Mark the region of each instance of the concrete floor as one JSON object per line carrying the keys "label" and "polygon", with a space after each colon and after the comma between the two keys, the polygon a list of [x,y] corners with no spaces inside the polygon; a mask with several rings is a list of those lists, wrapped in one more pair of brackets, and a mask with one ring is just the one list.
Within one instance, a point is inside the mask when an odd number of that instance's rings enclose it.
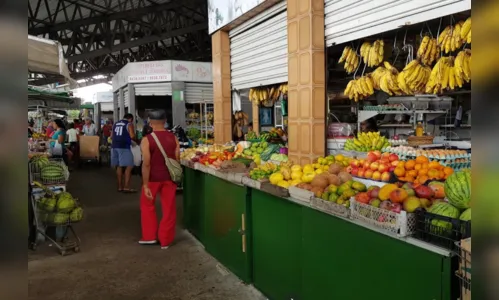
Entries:
{"label": "concrete floor", "polygon": [[[63,257],[58,254],[55,248],[46,243],[41,244],[36,252],[28,251],[28,289],[29,299],[71,300],[84,299],[102,300],[125,299],[213,300],[261,300],[266,299],[251,286],[246,286],[234,275],[225,271],[216,260],[206,253],[201,245],[185,231],[178,227],[175,245],[166,250],[162,250],[157,246],[140,246],[136,243],[140,237],[140,219],[138,203],[139,194],[123,194],[115,191],[114,172],[107,168],[98,169],[89,166],[72,173],[68,189],[74,196],[79,198],[85,208],[86,220],[74,226],[82,241],[81,252]],[[134,187],[140,187],[139,177],[134,176]],[[176,200],[181,209],[181,196]],[[178,218],[180,224],[182,213],[180,209]]]}

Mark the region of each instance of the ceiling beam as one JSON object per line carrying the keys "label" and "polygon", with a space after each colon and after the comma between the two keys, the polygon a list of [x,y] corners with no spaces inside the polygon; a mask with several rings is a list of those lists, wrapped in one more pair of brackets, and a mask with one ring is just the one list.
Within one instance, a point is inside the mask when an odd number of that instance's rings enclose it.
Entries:
{"label": "ceiling beam", "polygon": [[165,39],[186,34],[202,30],[206,30],[209,24],[203,23],[189,26],[184,28],[172,30],[168,32],[159,35],[155,35],[144,37],[143,38],[124,43],[121,43],[110,48],[104,48],[87,52],[85,53],[75,55],[68,57],[68,63],[72,63],[92,58],[109,54],[127,49],[133,48],[145,44],[159,41]]}
{"label": "ceiling beam", "polygon": [[37,35],[46,34],[52,32],[56,32],[64,30],[74,30],[84,26],[121,19],[136,19],[146,14],[160,11],[173,9],[177,8],[182,7],[181,1],[176,1],[163,4],[145,7],[137,9],[133,9],[120,12],[82,19],[76,20],[69,22],[59,23],[52,26],[48,26],[40,27],[29,29],[29,34],[33,35]]}

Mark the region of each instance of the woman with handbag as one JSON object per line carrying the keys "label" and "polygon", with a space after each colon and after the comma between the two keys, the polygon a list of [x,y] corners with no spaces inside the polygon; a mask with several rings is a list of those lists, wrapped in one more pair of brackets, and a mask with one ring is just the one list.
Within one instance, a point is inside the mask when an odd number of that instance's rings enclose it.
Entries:
{"label": "woman with handbag", "polygon": [[52,157],[61,157],[66,165],[68,165],[68,161],[67,150],[65,146],[66,136],[66,129],[64,124],[61,119],[55,119],[53,122],[54,131],[52,135],[50,144],[52,151]]}
{"label": "woman with handbag", "polygon": [[[159,241],[162,249],[167,249],[174,240],[176,223],[176,196],[177,184],[180,183],[182,175],[182,169],[179,163],[180,157],[180,148],[178,140],[174,134],[164,129],[164,125],[166,122],[166,112],[162,110],[154,110],[149,113],[150,125],[153,131],[144,137],[141,142],[141,149],[143,161],[142,168],[142,176],[143,184],[140,202],[141,213],[142,238],[138,244],[146,245],[155,244]],[[158,193],[160,197],[163,216],[158,228],[157,217],[155,207],[155,200]]]}

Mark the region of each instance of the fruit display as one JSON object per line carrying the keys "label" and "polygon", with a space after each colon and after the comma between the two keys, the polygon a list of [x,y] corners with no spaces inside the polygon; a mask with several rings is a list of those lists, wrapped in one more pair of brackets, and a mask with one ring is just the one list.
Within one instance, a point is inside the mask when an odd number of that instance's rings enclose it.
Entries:
{"label": "fruit display", "polygon": [[433,68],[425,88],[425,92],[428,93],[439,94],[446,90],[453,90],[457,87],[462,87],[465,82],[471,82],[471,50],[466,49],[461,51],[460,51],[456,57],[443,57],[439,59]]}
{"label": "fruit display", "polygon": [[79,205],[78,201],[68,192],[63,192],[56,194],[51,191],[45,186],[38,182],[34,182],[35,186],[44,189],[45,194],[42,198],[38,200],[37,205],[40,211],[41,221],[55,225],[63,225],[69,221],[74,222],[78,222],[82,220],[84,215],[84,211]]}
{"label": "fruit display", "polygon": [[378,181],[388,182],[391,178],[390,172],[394,171],[399,162],[399,157],[395,154],[391,154],[386,152],[382,154],[380,151],[372,151],[367,154],[367,159],[354,159],[350,161],[350,166],[346,169],[352,176]]}
{"label": "fruit display", "polygon": [[467,168],[471,167],[471,154],[464,150],[459,150],[437,149],[427,150],[417,149],[412,147],[406,146],[394,147],[390,146],[383,149],[383,151],[397,154],[404,160],[413,159],[419,156],[424,156],[428,157],[431,161],[436,160],[440,162],[444,166],[453,168],[454,170],[458,170]]}
{"label": "fruit display", "polygon": [[431,66],[436,60],[439,57],[440,53],[440,47],[438,46],[438,42],[435,38],[428,36],[424,36],[419,47],[417,51],[417,57],[421,62],[427,66]]}
{"label": "fruit display", "polygon": [[406,161],[400,161],[397,165],[393,172],[397,177],[399,181],[416,183],[423,184],[430,180],[443,180],[447,178],[454,173],[454,169],[450,167],[446,167],[437,161],[431,161],[425,156],[421,155],[416,157],[415,159],[411,159]]}
{"label": "fruit display", "polygon": [[47,140],[48,138],[48,136],[46,134],[42,133],[34,132],[31,137],[36,140]]}
{"label": "fruit display", "polygon": [[266,163],[261,165],[260,165],[255,168],[252,169],[249,173],[249,177],[254,180],[259,180],[268,178],[279,170],[279,165],[269,162]]}
{"label": "fruit display", "polygon": [[398,70],[389,63],[385,61],[383,66],[379,67],[371,73],[371,77],[372,77],[375,89],[383,91],[391,96],[396,95],[403,95],[403,92],[398,85],[398,74],[399,74]]}
{"label": "fruit display", "polygon": [[48,164],[44,165],[41,169],[40,173],[40,177],[43,181],[48,182],[55,182],[64,181],[66,177],[66,170],[62,163],[56,162],[49,162]]}
{"label": "fruit display", "polygon": [[390,145],[386,137],[381,136],[379,132],[367,132],[369,133],[361,132],[363,133],[358,133],[357,137],[352,139],[348,139],[345,143],[344,148],[346,150],[351,150],[355,151],[366,152],[372,150],[380,150],[389,146]]}
{"label": "fruit display", "polygon": [[190,119],[199,119],[200,115],[200,114],[196,112],[192,112],[190,113],[186,116]]}
{"label": "fruit display", "polygon": [[445,182],[445,194],[448,200],[448,202],[458,209],[463,210],[470,208],[471,204],[471,172],[466,170],[454,173],[447,178]]}
{"label": "fruit display", "polygon": [[360,54],[363,59],[364,62],[367,66],[372,67],[378,66],[382,61],[383,63],[384,55],[384,41],[382,40],[376,40],[374,43],[366,42],[363,43],[360,48]]}
{"label": "fruit display", "polygon": [[[451,218],[456,219],[460,217],[460,211],[456,208],[450,204],[442,201],[443,202],[438,202],[433,204],[428,211],[430,213]],[[452,224],[449,222],[435,219],[430,223],[434,226],[449,230],[452,229]]]}
{"label": "fruit display", "polygon": [[397,76],[397,83],[400,88],[404,93],[409,95],[416,94],[424,92],[428,80],[432,71],[430,67],[422,65],[418,59],[416,59],[407,64],[401,72]]}
{"label": "fruit display", "polygon": [[[446,54],[453,52],[460,48],[463,44],[465,42],[471,43],[471,17],[466,21],[461,21],[453,25],[449,25],[441,32],[438,38],[438,44],[442,51]],[[466,24],[466,28],[462,28],[465,26]]]}
{"label": "fruit display", "polygon": [[245,138],[245,140],[253,140],[258,138],[256,132],[252,131],[248,131],[250,132],[246,133]]}
{"label": "fruit display", "polygon": [[227,160],[231,160],[235,155],[235,153],[227,150],[223,151],[211,152],[205,153],[201,152],[197,152],[195,156],[191,158],[191,161],[194,162],[199,163],[206,166],[210,166],[210,165],[216,168],[220,168],[223,162]]}
{"label": "fruit display", "polygon": [[357,101],[366,98],[374,94],[373,81],[370,76],[363,76],[359,78],[351,80],[347,85],[343,93],[351,100]]}
{"label": "fruit display", "polygon": [[360,63],[360,59],[355,50],[350,47],[351,46],[346,46],[344,49],[342,54],[338,62],[339,63],[344,63],[344,68],[348,74],[352,74],[358,67]]}
{"label": "fruit display", "polygon": [[471,17],[470,17],[462,24],[461,29],[460,36],[463,41],[466,40],[466,43],[471,44]]}
{"label": "fruit display", "polygon": [[29,161],[30,165],[36,170],[40,170],[45,166],[49,164],[49,159],[44,155],[33,155]]}
{"label": "fruit display", "polygon": [[276,102],[282,94],[287,94],[288,90],[288,84],[282,84],[277,86],[264,87],[252,88],[250,89],[248,97],[251,102],[261,103],[269,101]]}

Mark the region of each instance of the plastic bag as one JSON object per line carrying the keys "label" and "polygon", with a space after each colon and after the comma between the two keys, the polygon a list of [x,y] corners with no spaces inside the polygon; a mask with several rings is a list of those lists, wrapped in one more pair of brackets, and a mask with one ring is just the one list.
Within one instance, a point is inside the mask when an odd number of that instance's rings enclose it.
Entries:
{"label": "plastic bag", "polygon": [[134,163],[135,166],[140,166],[142,160],[141,151],[140,147],[136,144],[133,146],[131,146],[131,151],[133,155]]}

